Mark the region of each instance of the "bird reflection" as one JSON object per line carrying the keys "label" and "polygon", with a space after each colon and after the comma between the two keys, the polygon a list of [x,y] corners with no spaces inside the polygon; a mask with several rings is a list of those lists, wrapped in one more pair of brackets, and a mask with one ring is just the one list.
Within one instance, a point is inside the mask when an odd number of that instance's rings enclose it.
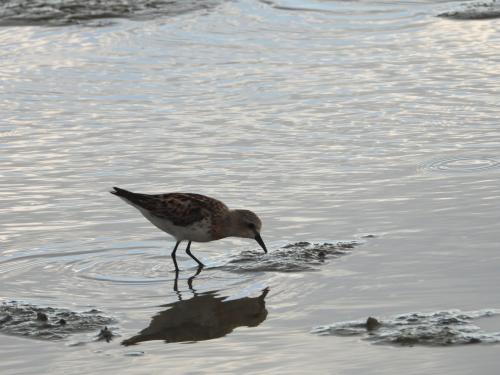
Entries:
{"label": "bird reflection", "polygon": [[182,295],[178,290],[178,272],[174,284],[174,289],[179,297],[179,301],[166,305],[167,309],[156,314],[152,319],[149,325],[136,335],[123,341],[122,345],[127,346],[150,340],[163,340],[167,343],[208,340],[222,337],[230,333],[236,328],[242,326],[255,327],[262,323],[267,317],[267,311],[265,307],[265,298],[269,292],[268,288],[264,289],[259,297],[246,297],[234,300],[224,301],[226,297],[218,295],[216,290],[198,294],[192,286],[193,280],[202,271],[199,269],[188,281],[188,286],[194,297],[186,300],[182,300]]}
{"label": "bird reflection", "polygon": [[[187,282],[188,284],[189,289],[195,293],[194,289],[193,288],[193,282],[195,278],[199,275],[203,268],[203,266],[199,266],[195,274],[189,278]],[[178,289],[178,285],[179,271],[177,268],[175,271],[175,277],[173,290],[178,294],[179,300],[182,300],[182,296]]]}

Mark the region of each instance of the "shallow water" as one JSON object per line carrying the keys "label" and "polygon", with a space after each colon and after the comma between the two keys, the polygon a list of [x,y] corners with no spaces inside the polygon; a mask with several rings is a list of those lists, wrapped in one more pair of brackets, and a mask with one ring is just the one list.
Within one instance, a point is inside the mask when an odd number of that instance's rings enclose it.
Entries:
{"label": "shallow water", "polygon": [[[46,24],[0,28],[0,214],[0,299],[79,312],[97,309],[116,320],[117,340],[96,342],[76,337],[50,342],[0,335],[0,372],[9,374],[52,373],[160,373],[167,369],[173,373],[378,373],[497,373],[498,346],[474,345],[444,349],[423,347],[403,348],[371,344],[359,337],[318,336],[310,332],[315,327],[372,316],[388,317],[409,312],[498,309],[499,264],[500,132],[498,128],[499,24],[496,20],[459,21],[436,16],[465,8],[463,2],[283,1],[264,2],[241,0],[172,15],[162,9],[157,16],[103,19],[57,27]],[[297,259],[279,255],[284,245],[296,243],[360,243],[343,256],[314,261],[311,268],[285,272],[262,258],[255,243],[237,239],[194,245],[191,250],[209,266],[199,274],[190,258],[178,256],[181,271],[177,286],[169,254],[175,243],[144,220],[140,214],[107,192],[113,185],[144,192],[191,191],[218,197],[230,206],[254,209],[264,221],[263,236],[273,261],[286,268]],[[218,321],[210,311],[224,301],[256,301],[266,289],[264,310],[257,309],[255,322],[231,311],[235,323],[193,346],[159,339],[125,347],[120,343],[147,329],[158,316],[174,314],[179,302],[207,295],[207,325]],[[499,332],[498,318],[478,325],[487,332]]]}

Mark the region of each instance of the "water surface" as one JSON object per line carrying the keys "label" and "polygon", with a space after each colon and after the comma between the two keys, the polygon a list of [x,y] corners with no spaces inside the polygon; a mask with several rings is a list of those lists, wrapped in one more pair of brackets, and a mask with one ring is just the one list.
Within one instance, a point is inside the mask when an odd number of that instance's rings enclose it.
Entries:
{"label": "water surface", "polygon": [[[315,327],[372,316],[386,317],[415,312],[498,309],[499,264],[500,132],[498,128],[499,24],[495,19],[459,21],[436,15],[463,8],[463,2],[402,1],[388,3],[372,1],[269,1],[240,0],[168,14],[168,8],[143,18],[133,14],[84,22],[32,21],[0,28],[0,243],[1,299],[82,312],[95,308],[116,320],[119,337],[109,343],[73,338],[56,342],[44,342],[13,336],[0,335],[0,371],[7,374],[55,373],[187,373],[365,373],[396,374],[497,372],[498,346],[477,345],[446,348],[374,346],[359,337],[318,336],[310,332]],[[252,241],[233,239],[192,246],[192,252],[209,266],[188,283],[197,270],[190,257],[178,257],[182,271],[176,288],[170,254],[175,242],[145,221],[139,213],[107,192],[112,185],[149,193],[186,190],[218,197],[231,207],[254,209],[264,222],[262,235],[275,260],[284,245],[305,241],[312,243],[359,242],[347,255],[315,264],[314,269],[283,273],[279,268],[234,272],[235,265],[258,248]],[[126,347],[120,342],[139,334],[163,314],[175,314],[180,294],[187,304],[197,295],[209,298],[208,310],[225,301],[257,301],[265,289],[265,311],[257,308],[255,321],[242,317],[219,334],[191,345],[157,339]],[[481,327],[490,333],[500,331],[495,318]]]}

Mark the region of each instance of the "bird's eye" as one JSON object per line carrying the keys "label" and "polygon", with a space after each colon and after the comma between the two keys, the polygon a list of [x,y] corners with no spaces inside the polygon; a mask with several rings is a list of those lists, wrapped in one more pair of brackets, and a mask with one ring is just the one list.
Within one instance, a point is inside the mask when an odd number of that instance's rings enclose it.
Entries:
{"label": "bird's eye", "polygon": [[254,223],[249,223],[248,226],[248,228],[252,229],[252,230],[256,228]]}

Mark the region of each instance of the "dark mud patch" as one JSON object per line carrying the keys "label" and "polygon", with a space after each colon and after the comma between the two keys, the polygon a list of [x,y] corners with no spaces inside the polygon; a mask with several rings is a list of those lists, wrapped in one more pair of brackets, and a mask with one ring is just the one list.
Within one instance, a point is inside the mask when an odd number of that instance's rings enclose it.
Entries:
{"label": "dark mud patch", "polygon": [[103,329],[102,328],[96,338],[96,341],[105,341],[109,343],[111,341],[117,336],[113,331],[106,326]]}
{"label": "dark mud patch", "polygon": [[498,332],[485,332],[475,324],[475,320],[500,314],[500,310],[484,310],[464,312],[457,310],[450,310],[427,313],[411,313],[380,320],[370,317],[364,320],[341,322],[315,328],[312,332],[321,335],[358,336],[375,344],[388,344],[406,346],[422,345],[427,346],[447,346],[482,343],[489,344],[500,342],[500,326]]}
{"label": "dark mud patch", "polygon": [[222,0],[93,0],[61,0],[57,1],[45,0],[9,0],[0,2],[0,26],[46,25],[53,26],[58,26],[83,23],[97,26],[106,25],[106,23],[97,24],[88,22],[91,20],[117,18],[148,19],[161,16],[174,16],[194,11],[213,8],[220,4]]}
{"label": "dark mud patch", "polygon": [[460,20],[472,20],[491,19],[500,17],[500,3],[496,0],[492,0],[494,1],[476,2],[463,4],[461,8],[456,10],[450,11],[445,12],[438,15],[440,17],[455,19]]}
{"label": "dark mud patch", "polygon": [[359,243],[355,242],[344,242],[315,244],[307,242],[298,242],[293,244],[289,244],[267,254],[263,254],[261,250],[255,251],[245,251],[229,261],[222,269],[234,272],[256,272],[260,271],[289,272],[297,272],[318,270],[317,266],[321,266],[329,260],[338,258],[351,253],[354,248]]}
{"label": "dark mud patch", "polygon": [[84,312],[76,312],[68,310],[49,307],[40,307],[29,304],[23,304],[15,302],[5,302],[0,305],[0,333],[10,335],[19,336],[43,340],[62,340],[74,334],[101,330],[101,334],[106,329],[105,335],[100,334],[97,338],[98,340],[102,335],[104,340],[112,339],[112,333],[104,326],[114,323],[114,319],[103,315],[97,310],[92,310]]}

